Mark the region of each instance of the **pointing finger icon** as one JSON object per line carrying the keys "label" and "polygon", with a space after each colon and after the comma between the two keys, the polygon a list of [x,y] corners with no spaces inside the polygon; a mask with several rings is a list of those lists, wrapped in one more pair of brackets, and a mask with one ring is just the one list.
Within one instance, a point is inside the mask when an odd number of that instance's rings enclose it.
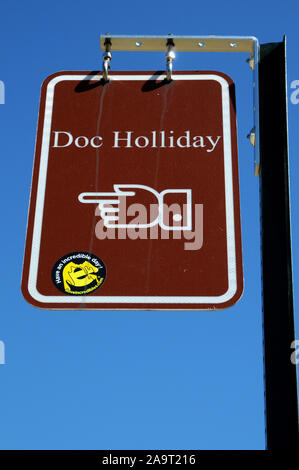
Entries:
{"label": "pointing finger icon", "polygon": [[[104,222],[104,226],[108,228],[147,228],[152,227],[158,224],[165,230],[191,230],[192,226],[191,193],[191,189],[169,189],[165,190],[160,193],[154,189],[148,186],[137,184],[113,184],[114,192],[86,192],[79,194],[78,199],[81,203],[96,203],[99,208],[100,214]],[[158,210],[158,214],[155,219],[149,222],[136,224],[132,223],[119,223],[120,217],[120,201],[122,197],[132,197],[136,195],[136,191],[133,190],[144,190],[154,195],[157,201]],[[164,198],[166,194],[182,194],[183,192],[186,196],[187,204],[187,223],[183,226],[171,226],[164,221]],[[174,214],[173,219],[175,221],[180,221],[183,217],[179,214]]]}

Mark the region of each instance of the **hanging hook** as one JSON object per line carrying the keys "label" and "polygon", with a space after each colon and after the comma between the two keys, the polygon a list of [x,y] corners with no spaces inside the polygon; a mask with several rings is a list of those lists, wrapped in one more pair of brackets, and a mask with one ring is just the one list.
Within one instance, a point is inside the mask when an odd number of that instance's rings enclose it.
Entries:
{"label": "hanging hook", "polygon": [[172,64],[175,58],[175,52],[174,48],[175,46],[173,40],[174,39],[168,39],[166,45],[168,49],[166,55],[166,79],[167,81],[171,81],[172,79],[172,71],[173,67]]}
{"label": "hanging hook", "polygon": [[108,38],[106,38],[105,41],[104,46],[105,44],[105,51],[103,55],[103,78],[105,82],[109,81],[109,78],[110,62],[112,58],[111,49],[111,40]]}

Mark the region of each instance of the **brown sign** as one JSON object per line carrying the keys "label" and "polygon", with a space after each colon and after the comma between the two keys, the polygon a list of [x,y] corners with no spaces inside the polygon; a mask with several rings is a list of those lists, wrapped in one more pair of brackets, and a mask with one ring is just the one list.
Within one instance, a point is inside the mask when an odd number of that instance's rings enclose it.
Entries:
{"label": "brown sign", "polygon": [[177,72],[170,83],[151,73],[123,72],[110,74],[110,83],[104,84],[100,76],[87,72],[58,72],[44,82],[42,89],[24,265],[22,287],[26,300],[35,306],[50,309],[216,309],[232,306],[242,295],[243,287],[236,126],[233,81],[223,74],[216,72]]}

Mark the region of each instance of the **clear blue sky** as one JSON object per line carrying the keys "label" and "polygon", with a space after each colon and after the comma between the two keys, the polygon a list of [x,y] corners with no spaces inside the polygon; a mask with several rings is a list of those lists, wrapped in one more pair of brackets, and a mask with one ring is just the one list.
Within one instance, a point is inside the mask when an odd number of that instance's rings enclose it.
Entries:
{"label": "clear blue sky", "polygon": [[[142,3],[133,1],[107,3],[91,0],[87,3],[66,0],[43,3],[28,0],[1,4],[1,22],[0,79],[6,84],[5,104],[0,106],[0,128],[2,224],[1,234],[2,260],[5,277],[2,293],[0,321],[0,340],[5,343],[6,365],[0,365],[0,449],[265,449],[260,265],[259,182],[253,175],[253,151],[246,137],[252,126],[252,73],[246,62],[247,54],[178,54],[173,68],[180,70],[217,70],[228,74],[236,83],[242,228],[245,289],[242,299],[232,308],[221,311],[184,312],[122,311],[42,311],[27,304],[21,295],[20,284],[39,101],[40,87],[46,77],[59,70],[96,70],[101,68],[100,33],[125,34],[184,34],[256,36],[262,43],[281,41],[285,33],[288,39],[288,82],[299,79],[298,56],[298,1],[252,1],[246,5],[239,1],[189,2]],[[290,154],[295,306],[298,310],[299,274],[298,256],[299,220],[299,199],[297,195],[297,182],[299,178],[298,106],[289,103]],[[158,70],[164,67],[164,53],[114,53],[112,61],[112,70]],[[296,316],[297,339],[299,339],[299,312]]]}

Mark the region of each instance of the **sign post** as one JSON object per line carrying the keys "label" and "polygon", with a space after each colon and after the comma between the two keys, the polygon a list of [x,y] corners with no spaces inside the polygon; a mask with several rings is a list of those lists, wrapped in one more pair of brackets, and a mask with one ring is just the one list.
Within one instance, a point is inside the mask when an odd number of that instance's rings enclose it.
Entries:
{"label": "sign post", "polygon": [[290,361],[291,345],[295,338],[294,327],[291,242],[289,188],[288,147],[286,74],[286,42],[260,45],[259,91],[260,109],[261,197],[261,207],[262,223],[261,227],[262,243],[264,354],[265,376],[266,418],[267,450],[299,450],[298,413],[298,404],[296,374],[296,366]]}

